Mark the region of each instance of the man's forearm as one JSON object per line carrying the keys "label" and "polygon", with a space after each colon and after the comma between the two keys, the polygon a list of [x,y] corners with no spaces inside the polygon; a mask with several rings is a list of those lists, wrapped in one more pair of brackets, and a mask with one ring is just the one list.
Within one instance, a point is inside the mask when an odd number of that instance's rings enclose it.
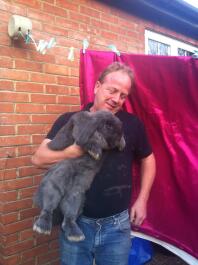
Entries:
{"label": "man's forearm", "polygon": [[138,198],[147,202],[150,192],[155,176],[156,170],[155,159],[153,154],[152,154],[147,157],[141,160],[141,185],[140,192]]}
{"label": "man's forearm", "polygon": [[68,147],[63,150],[59,151],[54,151],[49,149],[47,145],[47,143],[51,141],[52,140],[46,139],[45,139],[38,148],[34,155],[33,155],[31,160],[34,165],[40,168],[48,168],[52,165],[64,159],[73,158],[75,158],[81,156],[83,153],[82,149],[78,146],[76,145],[72,145]]}

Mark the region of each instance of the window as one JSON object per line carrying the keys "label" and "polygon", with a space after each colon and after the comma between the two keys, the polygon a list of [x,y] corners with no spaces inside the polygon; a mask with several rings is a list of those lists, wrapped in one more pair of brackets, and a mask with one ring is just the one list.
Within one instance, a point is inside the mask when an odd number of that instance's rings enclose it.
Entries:
{"label": "window", "polygon": [[194,46],[188,44],[177,40],[158,33],[153,32],[148,30],[145,30],[145,54],[162,55],[187,56],[191,56],[198,48]]}

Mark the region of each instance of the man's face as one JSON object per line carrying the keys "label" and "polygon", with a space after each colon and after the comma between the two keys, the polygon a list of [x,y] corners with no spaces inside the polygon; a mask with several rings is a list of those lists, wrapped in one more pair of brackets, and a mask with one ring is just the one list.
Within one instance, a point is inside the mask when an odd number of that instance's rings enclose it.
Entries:
{"label": "man's face", "polygon": [[95,96],[93,108],[93,111],[102,110],[106,110],[110,111],[114,113],[118,112],[121,108],[129,93],[130,93],[131,85],[132,85],[129,76],[121,71],[116,71],[118,72],[113,72],[109,74],[105,77],[104,82],[101,84],[98,80],[97,82],[94,89]]}

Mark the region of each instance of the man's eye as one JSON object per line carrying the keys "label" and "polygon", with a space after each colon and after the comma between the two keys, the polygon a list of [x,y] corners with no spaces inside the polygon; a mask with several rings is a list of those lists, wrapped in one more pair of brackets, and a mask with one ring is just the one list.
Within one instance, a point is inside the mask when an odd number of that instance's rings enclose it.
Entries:
{"label": "man's eye", "polygon": [[112,88],[109,88],[107,89],[110,94],[112,94],[116,91]]}
{"label": "man's eye", "polygon": [[127,95],[121,95],[121,99],[124,100],[127,98]]}

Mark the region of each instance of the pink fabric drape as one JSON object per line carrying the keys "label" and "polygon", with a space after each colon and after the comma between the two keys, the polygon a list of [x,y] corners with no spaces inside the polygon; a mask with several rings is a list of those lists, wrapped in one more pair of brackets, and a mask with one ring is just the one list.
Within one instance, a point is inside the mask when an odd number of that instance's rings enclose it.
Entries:
{"label": "pink fabric drape", "polygon": [[[100,73],[106,66],[114,61],[120,61],[126,63],[134,70],[135,76],[135,87],[133,93],[126,102],[125,109],[129,112],[133,112],[139,116],[144,123],[156,158],[157,166],[157,173],[148,205],[148,216],[142,227],[138,229],[148,235],[153,236],[178,247],[198,258],[198,145],[198,60],[188,57],[173,57],[140,55],[122,54],[119,56],[112,52],[86,51],[85,55],[81,53],[80,82],[80,89],[82,106],[93,100],[93,91],[94,85]],[[133,199],[137,196],[139,185],[139,179],[138,174],[134,174]]]}

